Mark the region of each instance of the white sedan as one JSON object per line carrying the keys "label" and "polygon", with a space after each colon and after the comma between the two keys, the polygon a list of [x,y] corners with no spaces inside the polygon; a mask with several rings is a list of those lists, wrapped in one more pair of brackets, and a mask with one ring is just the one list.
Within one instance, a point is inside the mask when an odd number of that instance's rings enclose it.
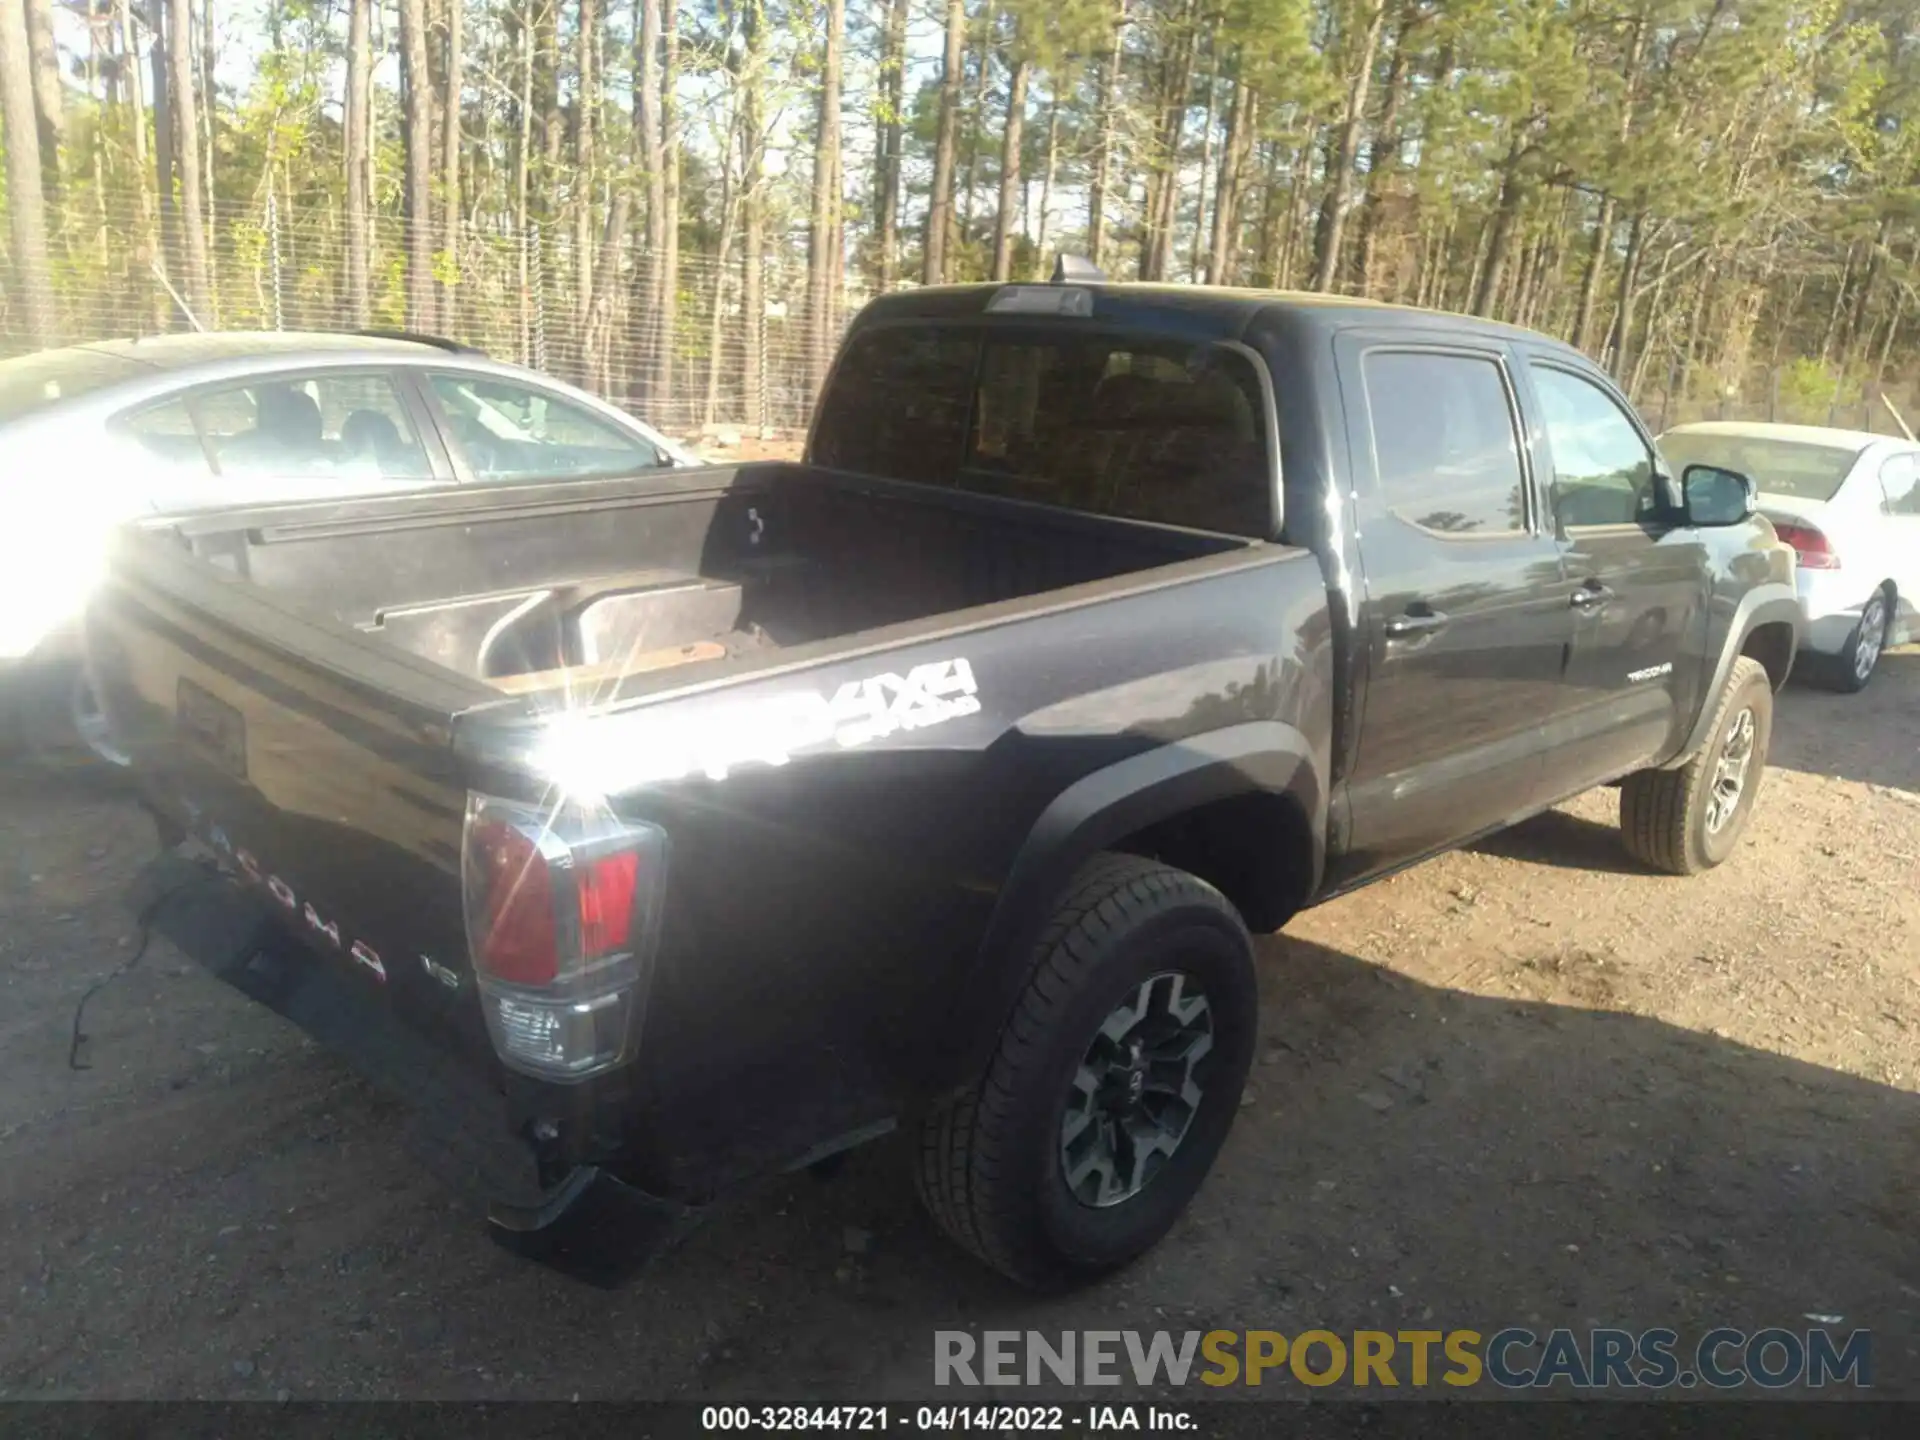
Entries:
{"label": "white sedan", "polygon": [[11,710],[32,747],[57,751],[76,738],[104,759],[117,760],[80,665],[74,624],[92,584],[105,534],[114,524],[137,517],[440,487],[504,485],[635,475],[702,462],[625,411],[559,381],[432,337],[373,332],[358,335],[276,332],[173,335],[99,342],[0,360],[0,730]]}
{"label": "white sedan", "polygon": [[1920,445],[1903,439],[1850,430],[1748,422],[1707,422],[1678,426],[1661,436],[1659,447],[1676,476],[1693,464],[1711,464],[1749,475],[1759,491],[1759,508],[1797,556],[1797,584],[1805,617],[1802,644],[1816,676],[1845,691],[1858,691],[1869,682],[1885,647],[1920,639]]}

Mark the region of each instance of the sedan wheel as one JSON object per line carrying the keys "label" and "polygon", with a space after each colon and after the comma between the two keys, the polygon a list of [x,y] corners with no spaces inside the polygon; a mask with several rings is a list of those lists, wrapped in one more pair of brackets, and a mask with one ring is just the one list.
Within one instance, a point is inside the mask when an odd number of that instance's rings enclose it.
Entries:
{"label": "sedan wheel", "polygon": [[1863,610],[1857,633],[1852,661],[1854,677],[1863,686],[1871,676],[1880,657],[1886,632],[1887,610],[1884,592],[1877,592]]}

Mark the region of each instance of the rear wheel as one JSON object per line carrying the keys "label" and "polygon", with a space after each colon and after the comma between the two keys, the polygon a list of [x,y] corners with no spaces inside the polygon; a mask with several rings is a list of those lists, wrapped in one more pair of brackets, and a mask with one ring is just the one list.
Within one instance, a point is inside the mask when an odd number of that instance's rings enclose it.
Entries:
{"label": "rear wheel", "polygon": [[1840,654],[1829,665],[1829,682],[1831,687],[1844,693],[1856,693],[1865,688],[1876,671],[1894,614],[1888,588],[1882,587],[1863,605],[1861,615]]}
{"label": "rear wheel", "polygon": [[1620,791],[1620,821],[1623,843],[1633,857],[1654,868],[1688,876],[1719,865],[1732,851],[1748,821],[1763,774],[1770,743],[1773,697],[1769,676],[1757,660],[1738,658],[1717,702],[1705,746],[1684,765],[1674,770],[1644,770],[1627,777]]}
{"label": "rear wheel", "polygon": [[1236,911],[1213,887],[1186,872],[1136,857],[1107,854],[1080,871],[1037,947],[1025,990],[983,1075],[968,1087],[935,1103],[922,1121],[917,1182],[925,1206],[947,1235],[997,1269],[1028,1286],[1054,1287],[1094,1277],[1136,1258],[1165,1235],[1203,1182],[1236,1114],[1254,1046],[1257,998],[1250,938]]}
{"label": "rear wheel", "polygon": [[44,767],[59,770],[91,767],[97,760],[118,769],[128,764],[125,754],[113,743],[110,728],[84,668],[77,658],[65,656],[41,661],[21,677],[17,699],[16,726],[28,752]]}

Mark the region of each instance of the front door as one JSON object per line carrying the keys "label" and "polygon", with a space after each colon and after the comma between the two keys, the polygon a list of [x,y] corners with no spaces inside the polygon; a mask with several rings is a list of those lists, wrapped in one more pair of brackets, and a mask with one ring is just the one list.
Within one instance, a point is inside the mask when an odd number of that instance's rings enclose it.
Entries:
{"label": "front door", "polygon": [[1709,583],[1707,550],[1698,533],[1685,526],[1659,487],[1654,447],[1623,402],[1597,379],[1555,360],[1537,360],[1527,368],[1545,443],[1550,499],[1575,615],[1573,650],[1558,714],[1552,725],[1547,787],[1556,800],[1662,759],[1684,740],[1703,678]]}
{"label": "front door", "polygon": [[1905,451],[1887,460],[1880,471],[1879,526],[1886,538],[1885,550],[1887,575],[1896,583],[1897,601],[1887,641],[1894,644],[1920,641],[1920,455]]}
{"label": "front door", "polygon": [[1533,808],[1542,780],[1542,727],[1554,710],[1575,620],[1557,546],[1545,529],[1519,436],[1516,397],[1503,348],[1420,348],[1351,334],[1342,341],[1343,389],[1365,402],[1352,407],[1349,430],[1365,594],[1359,643],[1368,649],[1356,758],[1348,780],[1349,836],[1334,882],[1347,884],[1508,822]]}

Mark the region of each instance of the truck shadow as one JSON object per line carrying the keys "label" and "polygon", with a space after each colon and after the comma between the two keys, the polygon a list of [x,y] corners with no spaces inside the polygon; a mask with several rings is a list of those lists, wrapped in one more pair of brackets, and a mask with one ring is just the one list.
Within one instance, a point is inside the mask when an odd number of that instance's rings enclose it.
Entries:
{"label": "truck shadow", "polygon": [[1480,854],[1546,866],[1613,874],[1643,875],[1652,873],[1632,859],[1623,849],[1617,825],[1603,823],[1553,809],[1484,838],[1468,848]]}
{"label": "truck shadow", "polygon": [[[1169,1239],[1126,1272],[1073,1295],[1042,1297],[1022,1293],[951,1249],[907,1200],[908,1137],[857,1155],[837,1184],[791,1183],[735,1207],[617,1296],[571,1300],[636,1319],[677,1313],[718,1269],[742,1263],[786,1292],[778,1307],[803,1314],[776,1361],[748,1348],[702,1361],[695,1388],[722,1399],[848,1387],[864,1394],[924,1397],[930,1387],[935,1329],[1334,1329],[1557,1327],[1672,1325],[1690,1340],[1714,1325],[1808,1327],[1815,1313],[1874,1330],[1880,1391],[1912,1384],[1911,1367],[1896,1363],[1920,1338],[1920,1230],[1910,1198],[1920,1163],[1920,1104],[1913,1093],[1647,1017],[1433,986],[1334,949],[1282,935],[1262,941],[1263,1037],[1246,1104],[1210,1181]],[[850,1256],[836,1243],[842,1234],[873,1238]]]}

